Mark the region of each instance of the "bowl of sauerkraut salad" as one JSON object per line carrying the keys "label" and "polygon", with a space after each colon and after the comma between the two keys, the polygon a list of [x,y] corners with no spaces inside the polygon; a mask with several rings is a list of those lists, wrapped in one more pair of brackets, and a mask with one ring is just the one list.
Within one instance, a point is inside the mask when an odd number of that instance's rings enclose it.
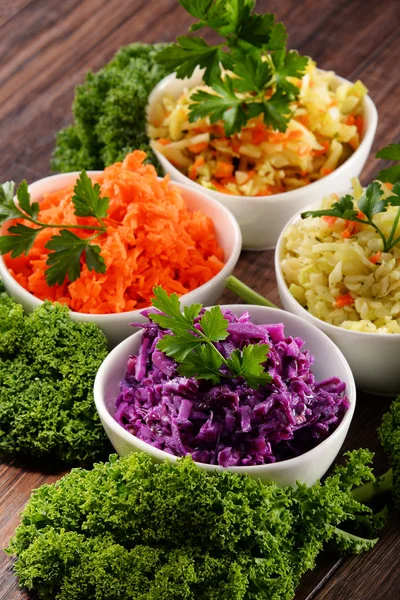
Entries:
{"label": "bowl of sauerkraut salad", "polygon": [[[396,244],[390,251],[384,251],[381,237],[373,227],[330,216],[310,217],[303,219],[298,214],[289,222],[280,235],[275,254],[275,267],[279,292],[283,307],[316,325],[334,341],[346,356],[359,387],[371,393],[389,395],[397,395],[400,388],[399,349],[400,337],[400,244]],[[388,237],[398,214],[398,207],[389,205],[385,211],[374,215],[374,221],[382,232]],[[335,193],[323,199],[317,208],[329,208],[339,199]],[[354,206],[363,192],[357,178],[353,183]],[[383,188],[386,198],[390,197],[390,185],[384,184]]]}
{"label": "bowl of sauerkraut salad", "polygon": [[149,97],[148,116],[148,132],[154,150],[163,168],[174,179],[197,188],[202,187],[231,210],[241,226],[244,248],[259,250],[274,247],[282,227],[294,213],[322,197],[327,184],[336,194],[344,191],[350,178],[359,174],[365,162],[374,137],[377,123],[377,113],[364,85],[359,81],[353,84],[329,72],[317,69],[313,61],[309,60],[304,76],[293,81],[300,89],[299,99],[291,105],[293,115],[284,134],[265,126],[261,116],[253,118],[239,132],[227,138],[222,120],[211,124],[209,117],[190,122],[188,117],[191,95],[200,90],[213,91],[203,84],[201,70],[197,70],[191,78],[180,80],[173,73],[160,82]]}

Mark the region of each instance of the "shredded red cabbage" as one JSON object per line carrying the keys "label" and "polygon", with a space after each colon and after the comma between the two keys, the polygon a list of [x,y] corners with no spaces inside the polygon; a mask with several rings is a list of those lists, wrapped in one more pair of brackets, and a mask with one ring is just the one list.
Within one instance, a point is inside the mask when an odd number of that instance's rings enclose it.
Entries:
{"label": "shredded red cabbage", "polygon": [[285,337],[283,324],[257,325],[251,323],[248,312],[239,317],[228,311],[223,312],[229,322],[227,339],[217,344],[219,350],[226,358],[235,349],[251,343],[268,343],[270,347],[266,367],[272,378],[271,382],[257,390],[252,389],[240,378],[228,380],[224,383],[216,386],[208,381],[184,378],[178,374],[176,363],[156,348],[156,344],[166,332],[154,323],[145,324],[139,354],[129,358],[125,378],[121,381],[120,392],[116,400],[115,420],[135,436],[159,449],[176,456],[191,455],[195,461],[224,466],[256,465],[280,461],[300,455],[316,446],[336,429],[350,404],[345,393],[345,383],[334,377],[318,382],[311,371],[313,358],[308,351],[301,351],[304,344],[301,338]]}

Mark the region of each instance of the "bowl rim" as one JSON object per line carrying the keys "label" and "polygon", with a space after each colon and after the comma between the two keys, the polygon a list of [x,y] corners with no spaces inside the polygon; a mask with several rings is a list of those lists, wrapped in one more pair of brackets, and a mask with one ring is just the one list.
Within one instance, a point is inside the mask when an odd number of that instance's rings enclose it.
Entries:
{"label": "bowl rim", "polygon": [[322,330],[329,335],[338,334],[353,336],[353,339],[358,336],[360,340],[372,336],[371,339],[388,339],[395,340],[400,334],[393,333],[373,332],[365,332],[349,330],[326,322],[312,314],[298,302],[290,292],[284,277],[281,266],[281,260],[285,235],[287,229],[301,219],[301,213],[310,210],[315,210],[320,208],[320,203],[313,203],[295,214],[286,224],[282,230],[278,238],[274,254],[274,267],[279,293],[283,293],[288,300],[296,304],[302,316],[301,318],[308,321],[316,327]]}
{"label": "bowl rim", "polygon": [[[349,384],[346,381],[346,392],[350,405],[336,429],[324,440],[310,450],[298,456],[286,460],[259,465],[226,467],[194,461],[196,465],[206,470],[229,471],[240,473],[248,472],[254,474],[268,470],[271,474],[279,470],[288,470],[296,465],[300,467],[303,463],[307,463],[310,459],[315,458],[337,438],[341,435],[342,431],[350,426],[355,410],[357,393],[353,374],[343,353],[329,337],[321,330],[297,315],[281,309],[256,305],[240,304],[231,304],[227,305],[220,305],[221,309],[242,312],[249,311],[251,316],[251,310],[255,308],[265,314],[267,319],[269,314],[282,314],[282,321],[286,327],[285,319],[289,318],[293,322],[297,322],[310,329],[338,356],[345,370]],[[119,353],[122,349],[127,351],[133,342],[142,336],[143,331],[137,331],[117,345],[107,356],[102,363],[96,375],[93,391],[96,409],[102,422],[104,421],[114,434],[130,445],[133,437],[138,447],[159,460],[170,460],[174,462],[182,458],[163,451],[140,439],[122,427],[109,412],[106,406],[104,389],[106,385],[107,372],[112,369],[115,354]],[[208,309],[212,307],[204,307]]]}
{"label": "bowl rim", "polygon": [[[310,183],[300,188],[266,196],[249,196],[230,194],[226,194],[222,192],[211,190],[192,180],[178,169],[161,153],[153,147],[153,140],[151,140],[151,146],[154,152],[161,163],[165,161],[168,165],[171,172],[176,173],[188,180],[191,187],[195,189],[205,189],[212,193],[215,198],[230,200],[247,199],[256,202],[272,201],[277,200],[281,202],[287,200],[291,200],[297,196],[301,191],[310,189],[312,186],[314,191],[318,185],[322,188],[333,180],[335,176],[340,176],[349,165],[352,162],[357,159],[359,154],[372,142],[377,127],[378,119],[378,113],[374,103],[368,94],[364,97],[364,109],[365,121],[367,125],[363,134],[359,147],[338,167],[331,173],[318,180]],[[175,71],[162,79],[152,90],[149,96],[146,111],[146,116],[154,101],[154,97],[163,86],[177,79]],[[341,83],[347,83],[352,84],[352,82],[340,76],[335,73],[335,78]],[[317,70],[324,72],[330,72],[322,69]],[[148,117],[146,117],[148,124]]]}
{"label": "bowl rim", "polygon": [[[222,268],[215,276],[200,286],[180,296],[180,300],[187,297],[194,292],[203,291],[227,278],[229,274],[234,268],[240,255],[242,244],[242,236],[238,223],[230,211],[205,191],[202,194],[210,204],[216,208],[225,215],[226,221],[226,225],[224,228],[224,236],[228,227],[233,236],[232,251]],[[78,320],[90,320],[98,324],[102,324],[112,318],[115,320],[124,320],[128,317],[133,319],[143,311],[150,306],[138,309],[119,313],[102,313],[98,314],[86,313],[74,311],[68,308],[69,312]],[[0,276],[2,280],[7,280],[11,286],[15,286],[24,300],[35,308],[43,304],[44,300],[39,299],[33,294],[24,288],[11,274],[4,260],[4,256],[0,254]],[[58,179],[62,180],[74,176],[78,177],[80,173],[79,170],[65,173],[58,173],[35,181],[28,185],[28,190],[32,193],[31,186],[36,186],[48,181]],[[194,193],[199,194],[199,190],[194,190],[191,186],[174,181],[169,181],[169,185],[178,187],[189,193]],[[87,175],[94,176],[103,173],[101,170],[88,170]],[[158,177],[160,181],[166,177]]]}

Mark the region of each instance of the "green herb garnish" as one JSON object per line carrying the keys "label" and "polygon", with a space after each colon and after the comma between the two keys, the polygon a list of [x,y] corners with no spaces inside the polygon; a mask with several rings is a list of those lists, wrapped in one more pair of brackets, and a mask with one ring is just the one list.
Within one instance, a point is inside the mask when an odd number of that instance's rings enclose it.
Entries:
{"label": "green herb garnish", "polygon": [[172,334],[167,334],[157,343],[157,348],[179,363],[178,371],[183,376],[209,380],[214,384],[218,384],[222,378],[234,378],[241,377],[254,389],[271,381],[271,376],[265,370],[263,365],[266,361],[269,349],[268,344],[250,344],[246,346],[242,350],[236,349],[226,359],[214,344],[224,340],[228,337],[228,322],[225,318],[220,307],[216,306],[206,311],[199,317],[202,308],[202,304],[194,304],[181,310],[178,295],[174,293],[169,295],[162,287],[158,286],[153,289],[155,297],[151,304],[163,313],[150,313],[149,318],[165,329],[170,330]]}
{"label": "green herb garnish", "polygon": [[[18,204],[13,201],[15,182],[8,182],[0,186],[0,224],[10,219],[23,219],[36,226],[32,227],[19,223],[10,227],[7,235],[0,236],[0,254],[6,254],[11,252],[11,257],[15,258],[23,254],[28,254],[38,234],[48,228],[56,228],[61,230],[60,235],[55,235],[50,238],[45,247],[52,251],[48,256],[46,263],[49,267],[44,274],[48,285],[62,284],[66,277],[72,282],[79,278],[81,269],[81,258],[85,251],[86,267],[99,273],[105,273],[106,267],[104,260],[100,253],[100,247],[91,242],[106,232],[106,226],[103,220],[107,215],[109,198],[100,196],[100,187],[98,183],[93,184],[87,173],[83,170],[76,182],[72,202],[75,208],[74,215],[82,217],[92,217],[98,221],[98,225],[76,225],[45,223],[38,220],[39,204],[31,201],[27,183],[24,179],[17,189]],[[73,233],[71,229],[95,231],[90,237],[82,238]]]}
{"label": "green herb garnish", "polygon": [[299,96],[299,89],[289,78],[301,78],[309,60],[294,51],[286,51],[287,35],[286,29],[282,23],[276,23],[274,14],[254,14],[255,0],[179,0],[181,5],[193,16],[200,20],[191,27],[191,32],[207,26],[224,38],[224,42],[210,47],[201,37],[180,36],[174,45],[165,49],[158,54],[158,59],[161,64],[177,73],[178,78],[190,77],[197,66],[204,69],[204,80],[215,92],[198,91],[192,95],[189,116],[191,122],[208,116],[213,124],[222,118],[227,136],[239,131],[251,119],[262,114],[265,124],[284,132],[291,117],[291,103]]}
{"label": "green herb garnish", "polygon": [[[400,242],[400,236],[395,237],[400,218],[400,164],[380,171],[377,176],[377,180],[372,182],[366,189],[358,201],[358,210],[354,204],[354,198],[349,194],[343,197],[337,202],[333,203],[331,208],[304,212],[301,214],[301,218],[329,216],[340,218],[350,221],[361,223],[373,227],[382,239],[383,247],[383,252],[388,252]],[[389,206],[398,207],[398,211],[394,219],[391,230],[387,238],[385,234],[378,226],[374,220],[374,215],[381,213],[386,212]],[[376,157],[400,161],[400,144],[391,144],[378,152]],[[380,182],[389,182],[393,184],[391,195],[386,197],[385,191],[383,190]]]}

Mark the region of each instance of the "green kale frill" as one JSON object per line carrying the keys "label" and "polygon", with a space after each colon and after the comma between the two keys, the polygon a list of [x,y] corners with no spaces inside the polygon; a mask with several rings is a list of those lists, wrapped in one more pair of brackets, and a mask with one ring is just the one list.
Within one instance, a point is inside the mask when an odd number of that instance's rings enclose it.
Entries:
{"label": "green kale frill", "polygon": [[95,409],[93,394],[94,378],[101,363],[107,355],[107,340],[96,324],[71,321],[67,307],[46,302],[26,317],[21,307],[5,294],[0,294],[0,455],[46,457],[72,464],[86,464],[107,456],[111,449]]}
{"label": "green kale frill", "polygon": [[338,527],[345,522],[363,520],[364,524],[373,522],[371,510],[353,499],[352,486],[374,479],[368,464],[371,459],[369,451],[359,451],[349,455],[347,465],[336,470],[322,485],[318,483],[311,487],[282,488],[227,471],[209,473],[197,467],[190,458],[181,459],[176,465],[166,462],[155,465],[147,454],[135,454],[119,459],[114,455],[107,464],[96,464],[91,471],[76,469],[55,484],[45,485],[33,493],[22,514],[22,521],[10,543],[9,553],[16,556],[15,569],[20,585],[35,591],[42,600],[118,600],[179,600],[289,600],[293,597],[301,576],[313,566],[320,551],[328,541],[334,542],[346,536],[346,544],[338,544],[347,551],[360,552],[373,545],[375,540],[354,541]]}
{"label": "green kale frill", "polygon": [[161,168],[150,146],[146,131],[146,109],[150,92],[161,79],[170,72],[156,61],[156,55],[168,44],[152,44],[135,43],[121,48],[110,62],[102,69],[95,73],[89,72],[83,84],[77,86],[73,106],[74,124],[63,129],[58,134],[51,165],[53,171],[66,172],[84,169],[100,169],[124,158],[126,154],[136,149],[147,152],[147,161],[155,165],[161,174]]}

